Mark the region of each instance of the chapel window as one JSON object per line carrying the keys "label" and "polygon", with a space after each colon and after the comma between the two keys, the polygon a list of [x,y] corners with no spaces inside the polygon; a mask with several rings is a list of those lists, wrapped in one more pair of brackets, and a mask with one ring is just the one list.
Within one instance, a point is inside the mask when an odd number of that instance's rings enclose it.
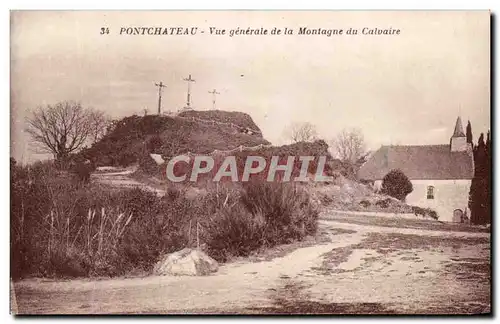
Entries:
{"label": "chapel window", "polygon": [[428,186],[427,189],[427,199],[434,199],[434,186]]}

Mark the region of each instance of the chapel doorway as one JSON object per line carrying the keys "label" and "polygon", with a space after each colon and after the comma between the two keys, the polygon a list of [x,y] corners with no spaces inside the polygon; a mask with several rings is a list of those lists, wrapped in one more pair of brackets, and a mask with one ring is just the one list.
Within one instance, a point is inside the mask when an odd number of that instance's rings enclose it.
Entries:
{"label": "chapel doorway", "polygon": [[462,210],[460,209],[455,209],[453,213],[453,219],[452,221],[457,223],[461,223],[463,222],[463,218],[464,214]]}

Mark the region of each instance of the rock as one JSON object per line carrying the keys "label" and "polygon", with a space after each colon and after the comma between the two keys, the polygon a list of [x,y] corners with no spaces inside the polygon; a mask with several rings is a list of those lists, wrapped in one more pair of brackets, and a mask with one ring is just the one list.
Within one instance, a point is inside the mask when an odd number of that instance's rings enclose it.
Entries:
{"label": "rock", "polygon": [[347,194],[351,195],[354,194],[354,188],[348,183],[344,183],[342,186],[342,190],[344,190]]}
{"label": "rock", "polygon": [[177,275],[200,276],[204,276],[217,271],[219,266],[215,260],[200,250],[195,249],[185,248],[185,249],[163,256],[159,262],[155,266],[153,270],[154,274],[159,275]]}
{"label": "rock", "polygon": [[165,161],[160,154],[150,154],[150,157],[159,165],[163,165],[161,164],[165,163]]}

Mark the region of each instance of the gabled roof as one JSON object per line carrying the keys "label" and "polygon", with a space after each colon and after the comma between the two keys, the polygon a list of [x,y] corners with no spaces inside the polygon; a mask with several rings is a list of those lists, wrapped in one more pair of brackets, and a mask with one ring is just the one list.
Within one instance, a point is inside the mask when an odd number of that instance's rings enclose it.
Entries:
{"label": "gabled roof", "polygon": [[415,180],[419,179],[424,180],[431,179],[438,180],[461,179],[472,179],[474,174],[474,170],[472,154],[466,151],[460,152],[451,152],[449,145],[426,145],[422,146],[383,146],[371,156],[371,157],[360,169],[358,173],[359,180],[382,180],[385,175],[390,171],[394,169],[400,169],[410,180]]}

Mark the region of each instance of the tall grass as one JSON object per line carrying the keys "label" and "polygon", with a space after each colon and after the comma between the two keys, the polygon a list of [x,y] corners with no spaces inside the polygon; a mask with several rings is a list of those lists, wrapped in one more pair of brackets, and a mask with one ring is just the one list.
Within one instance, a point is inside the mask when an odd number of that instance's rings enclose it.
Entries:
{"label": "tall grass", "polygon": [[225,261],[234,256],[244,256],[261,247],[270,247],[280,244],[290,243],[296,240],[301,240],[308,235],[314,234],[317,229],[318,212],[313,206],[306,192],[290,183],[277,183],[255,180],[244,184],[237,202],[217,211],[207,224],[207,239],[206,243],[210,254],[218,261]]}
{"label": "tall grass", "polygon": [[99,276],[115,276],[137,271],[148,272],[164,253],[170,253],[186,247],[199,247],[219,261],[225,262],[235,256],[247,255],[257,249],[302,239],[316,230],[317,212],[312,206],[306,193],[290,184],[253,181],[242,186],[226,185],[209,186],[206,192],[190,199],[186,188],[178,189],[170,188],[165,196],[161,197],[152,192],[139,189],[115,189],[94,183],[82,186],[47,164],[28,168],[15,166],[11,167],[11,275],[15,278],[31,276],[54,277]]}
{"label": "tall grass", "polygon": [[167,210],[168,199],[163,199],[152,193],[137,189],[115,190],[94,184],[84,186],[74,182],[71,176],[55,170],[50,164],[27,168],[13,166],[11,173],[11,272],[14,277],[33,276],[63,276],[118,275],[123,274],[133,269],[146,270],[156,259],[161,252],[171,252],[185,244],[182,234],[178,230],[168,231],[156,216]]}

